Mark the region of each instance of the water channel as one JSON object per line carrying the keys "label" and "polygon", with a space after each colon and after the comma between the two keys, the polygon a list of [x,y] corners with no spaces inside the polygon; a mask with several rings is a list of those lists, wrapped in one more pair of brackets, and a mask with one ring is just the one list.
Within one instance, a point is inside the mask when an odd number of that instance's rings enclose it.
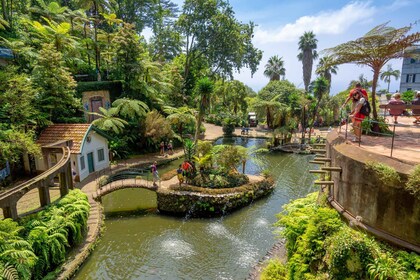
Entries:
{"label": "water channel", "polygon": [[[106,229],[99,243],[90,257],[80,270],[75,279],[221,279],[245,279],[254,265],[263,257],[276,241],[275,228],[273,224],[276,220],[275,215],[281,211],[283,205],[289,201],[303,196],[315,190],[312,184],[314,177],[308,173],[310,156],[278,153],[260,156],[265,165],[260,167],[248,161],[245,173],[256,174],[265,169],[269,170],[276,182],[276,189],[270,196],[253,203],[249,206],[223,217],[208,219],[199,219],[172,217],[160,215],[154,211],[133,215],[108,215],[105,224]],[[107,214],[134,209],[156,207],[156,194],[147,190],[127,190],[116,191],[104,198],[104,209]],[[253,145],[262,146],[265,139],[250,139],[237,137],[220,139],[215,144],[235,144],[249,147]],[[174,169],[179,163],[175,162],[164,169]],[[160,169],[161,175],[166,170]]]}

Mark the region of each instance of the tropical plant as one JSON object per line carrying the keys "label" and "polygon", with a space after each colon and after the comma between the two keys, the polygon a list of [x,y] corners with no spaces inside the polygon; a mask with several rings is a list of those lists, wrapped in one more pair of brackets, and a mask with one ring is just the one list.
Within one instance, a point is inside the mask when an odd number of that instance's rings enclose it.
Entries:
{"label": "tropical plant", "polygon": [[147,113],[145,124],[145,136],[149,138],[152,143],[150,145],[156,145],[162,141],[162,139],[173,139],[174,133],[168,120],[156,110]]}
{"label": "tropical plant", "polygon": [[325,78],[328,82],[328,89],[327,93],[330,93],[331,85],[332,74],[337,74],[338,66],[336,65],[332,65],[332,57],[328,56],[325,56],[321,58],[320,59],[316,69],[315,73]]}
{"label": "tropical plant", "polygon": [[193,141],[189,139],[185,139],[183,147],[184,149],[184,157],[186,161],[191,162],[192,162],[193,159],[195,154],[196,154],[197,145],[196,142]]}
{"label": "tropical plant", "polygon": [[391,77],[394,77],[397,82],[400,76],[400,71],[396,69],[397,70],[392,69],[392,65],[388,64],[387,66],[387,70],[380,73],[380,79],[387,83],[387,92],[389,92]]}
{"label": "tropical plant", "polygon": [[282,76],[284,80],[285,75],[284,60],[283,62],[282,57],[278,57],[277,55],[274,56],[270,57],[265,67],[264,75],[268,77],[271,80],[269,81],[280,80],[281,75]]}
{"label": "tropical plant", "polygon": [[174,124],[177,128],[178,135],[180,139],[183,139],[183,131],[185,127],[189,124],[194,124],[194,126],[196,121],[195,116],[195,110],[191,109],[190,108],[185,106],[177,108],[172,107],[168,106],[163,106],[163,110],[168,116],[166,117],[173,126]]}
{"label": "tropical plant", "polygon": [[195,142],[197,142],[199,136],[201,124],[203,119],[203,117],[207,107],[209,106],[210,95],[212,94],[214,88],[214,84],[213,83],[209,78],[206,77],[201,79],[197,82],[196,89],[195,89],[200,101],[199,100],[198,106],[199,104],[199,109],[197,118],[196,129],[194,139]]}
{"label": "tropical plant", "polygon": [[318,54],[316,50],[317,46],[317,40],[314,33],[311,31],[304,33],[299,39],[299,44],[298,42],[300,52],[297,57],[298,57],[299,61],[302,61],[303,77],[304,84],[305,88],[305,92],[309,90],[309,86],[311,79],[312,70],[313,62],[318,56]]}
{"label": "tropical plant", "polygon": [[373,117],[376,121],[378,117],[376,105],[376,88],[381,69],[384,65],[392,59],[399,58],[405,56],[404,50],[419,41],[420,41],[420,32],[406,35],[412,27],[410,26],[399,28],[388,27],[386,22],[375,27],[362,37],[355,40],[344,43],[332,48],[325,50],[326,54],[333,56],[334,65],[337,65],[347,63],[355,63],[359,65],[367,65],[373,70],[373,80],[371,97]]}
{"label": "tropical plant", "polygon": [[312,86],[311,87],[313,94],[317,101],[314,109],[312,117],[312,121],[310,125],[309,138],[310,140],[311,135],[311,131],[314,125],[316,116],[317,116],[319,105],[321,101],[321,100],[326,93],[328,93],[328,81],[323,77],[318,77],[314,82]]}
{"label": "tropical plant", "polygon": [[356,84],[360,84],[362,88],[367,89],[371,88],[373,83],[372,79],[370,82],[363,74],[364,73],[360,74],[357,80],[354,80],[350,81],[348,88],[349,89],[355,88]]}
{"label": "tropical plant", "polygon": [[129,119],[133,119],[142,117],[146,115],[149,109],[147,105],[144,102],[127,98],[122,98],[115,100],[112,104],[112,106],[116,108],[116,114]]}
{"label": "tropical plant", "polygon": [[108,109],[108,110],[102,107],[99,108],[100,113],[92,112],[88,114],[94,115],[100,117],[91,122],[93,123],[92,124],[105,131],[111,131],[116,134],[118,134],[122,133],[125,126],[126,125],[128,125],[128,122],[123,119],[122,119],[117,116],[119,111],[117,107],[112,107]]}

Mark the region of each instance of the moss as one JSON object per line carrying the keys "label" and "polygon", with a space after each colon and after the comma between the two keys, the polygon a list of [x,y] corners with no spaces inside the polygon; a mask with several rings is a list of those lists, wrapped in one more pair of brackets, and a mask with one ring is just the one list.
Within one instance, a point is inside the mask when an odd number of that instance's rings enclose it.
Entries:
{"label": "moss", "polygon": [[397,186],[401,183],[401,179],[399,175],[394,168],[391,167],[385,164],[373,161],[368,161],[365,166],[368,171],[373,171],[373,172],[377,177],[381,183],[386,186],[392,187]]}
{"label": "moss", "polygon": [[408,180],[405,186],[406,189],[416,197],[419,199],[420,199],[420,165],[416,165],[412,172],[410,174],[408,178]]}

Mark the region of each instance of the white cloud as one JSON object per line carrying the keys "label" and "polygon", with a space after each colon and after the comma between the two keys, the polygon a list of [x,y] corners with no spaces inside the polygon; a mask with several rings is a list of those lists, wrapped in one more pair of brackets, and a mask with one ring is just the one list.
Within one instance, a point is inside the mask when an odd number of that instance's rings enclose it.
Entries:
{"label": "white cloud", "polygon": [[355,24],[368,21],[374,14],[376,9],[370,5],[370,2],[354,2],[345,6],[339,10],[322,12],[313,16],[303,16],[299,18],[293,23],[286,24],[286,25],[276,29],[266,29],[262,26],[258,26],[255,31],[254,40],[262,44],[266,43],[287,42],[295,41],[306,31],[310,30],[319,35],[327,34],[334,35],[342,34]]}

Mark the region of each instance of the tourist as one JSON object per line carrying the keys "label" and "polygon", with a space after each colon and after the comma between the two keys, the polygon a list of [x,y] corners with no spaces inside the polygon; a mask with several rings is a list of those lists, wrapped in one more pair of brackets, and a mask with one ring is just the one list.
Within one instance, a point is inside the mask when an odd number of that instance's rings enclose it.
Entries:
{"label": "tourist", "polygon": [[175,154],[174,153],[173,147],[173,143],[172,140],[170,140],[167,146],[168,153],[170,152],[171,155]]}
{"label": "tourist", "polygon": [[[401,100],[401,95],[397,91],[388,103],[390,106],[390,104],[395,105],[401,105],[405,104],[405,102]],[[403,109],[389,109],[389,111],[390,115],[394,117],[394,124],[398,124],[397,118],[405,112],[405,110]]]}
{"label": "tourist", "polygon": [[[412,123],[416,124],[420,124],[420,109],[413,109],[412,111],[412,115],[417,119]],[[416,97],[412,102],[412,105],[420,105],[420,91],[417,91],[415,98]]]}
{"label": "tourist", "polygon": [[165,145],[163,141],[160,143],[160,155],[163,156],[164,156],[165,149]]}
{"label": "tourist", "polygon": [[193,170],[193,166],[186,160],[185,160],[182,165],[183,173],[186,181],[186,183],[189,178],[190,178],[192,174],[191,174]]}
{"label": "tourist", "polygon": [[181,186],[184,181],[184,179],[182,165],[180,164],[178,169],[177,170],[177,175],[179,182],[179,186]]}
{"label": "tourist", "polygon": [[351,113],[349,117],[352,119],[353,127],[354,132],[355,136],[352,140],[354,142],[360,142],[361,134],[361,124],[365,116],[364,114],[360,113],[360,110],[364,104],[366,100],[361,92],[355,92],[353,95],[353,103],[355,104],[354,109]]}
{"label": "tourist", "polygon": [[159,181],[159,177],[157,167],[157,163],[156,161],[152,164],[151,169],[151,170],[153,177],[153,185],[156,186],[158,185],[155,183]]}
{"label": "tourist", "polygon": [[349,100],[352,100],[352,106],[351,111],[354,111],[355,107],[356,103],[353,97],[356,92],[359,93],[360,93],[364,96],[362,96],[366,101],[368,98],[368,96],[366,90],[362,88],[361,84],[359,83],[357,83],[355,87],[351,91],[350,89],[349,95],[342,106],[341,105],[341,110],[344,109]]}

